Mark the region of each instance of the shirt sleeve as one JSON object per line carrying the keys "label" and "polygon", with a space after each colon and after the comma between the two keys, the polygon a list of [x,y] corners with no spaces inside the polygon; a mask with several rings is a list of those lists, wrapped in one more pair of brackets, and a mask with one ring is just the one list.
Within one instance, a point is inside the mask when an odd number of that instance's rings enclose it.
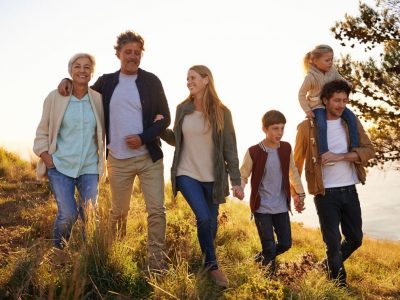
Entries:
{"label": "shirt sleeve", "polygon": [[311,80],[310,76],[307,75],[304,80],[303,83],[300,88],[298,94],[298,98],[300,105],[304,112],[312,111],[311,110],[306,97],[307,97],[308,90],[309,91],[312,89]]}
{"label": "shirt sleeve", "polygon": [[44,152],[49,150],[49,126],[50,120],[51,102],[53,97],[53,93],[50,93],[46,98],[43,105],[42,116],[36,131],[36,136],[34,140],[33,150],[36,155],[40,157],[40,155]]}
{"label": "shirt sleeve", "polygon": [[289,178],[291,186],[291,189],[292,195],[304,195],[304,190],[298,170],[296,166],[295,167],[293,152],[291,152],[290,157],[289,174]]}
{"label": "shirt sleeve", "polygon": [[237,151],[236,137],[231,113],[228,109],[224,114],[224,119],[223,142],[223,155],[226,162],[229,175],[232,186],[240,185],[241,183],[239,167],[239,163]]}
{"label": "shirt sleeve", "polygon": [[366,166],[367,162],[371,159],[375,157],[375,151],[373,146],[362,125],[358,118],[356,119],[357,123],[357,126],[359,137],[360,144],[359,147],[353,148],[352,151],[356,152],[360,160],[361,161],[355,162],[364,166]]}
{"label": "shirt sleeve", "polygon": [[157,77],[154,81],[152,88],[154,95],[154,104],[156,107],[156,112],[155,110],[154,115],[160,114],[165,118],[152,123],[149,127],[144,129],[142,133],[138,135],[141,138],[142,144],[146,144],[154,140],[164,132],[166,128],[170,125],[171,120],[170,113],[167,100],[164,91],[161,81]]}
{"label": "shirt sleeve", "polygon": [[240,168],[241,180],[241,184],[242,188],[244,188],[248,182],[248,178],[250,177],[252,169],[253,163],[248,149],[244,157],[242,164]]}
{"label": "shirt sleeve", "polygon": [[299,176],[301,176],[303,169],[306,156],[306,153],[308,145],[308,138],[310,138],[306,135],[307,131],[304,122],[298,126],[297,131],[295,144],[294,153],[294,162],[299,174]]}

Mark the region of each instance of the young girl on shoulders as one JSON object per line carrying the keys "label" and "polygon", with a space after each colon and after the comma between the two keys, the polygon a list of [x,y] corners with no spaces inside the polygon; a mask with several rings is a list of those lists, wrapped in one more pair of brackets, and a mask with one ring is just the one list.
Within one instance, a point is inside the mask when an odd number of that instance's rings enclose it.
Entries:
{"label": "young girl on shoulders", "polygon": [[[307,73],[298,95],[300,104],[309,119],[314,117],[318,130],[319,155],[323,155],[329,152],[327,137],[327,124],[325,108],[320,97],[320,93],[323,86],[328,82],[339,79],[344,80],[344,79],[338,72],[333,65],[333,49],[327,45],[317,45],[314,49],[306,54],[304,58],[304,68]],[[347,123],[349,130],[351,149],[359,146],[357,128],[356,117],[352,111],[345,107],[342,117]]]}

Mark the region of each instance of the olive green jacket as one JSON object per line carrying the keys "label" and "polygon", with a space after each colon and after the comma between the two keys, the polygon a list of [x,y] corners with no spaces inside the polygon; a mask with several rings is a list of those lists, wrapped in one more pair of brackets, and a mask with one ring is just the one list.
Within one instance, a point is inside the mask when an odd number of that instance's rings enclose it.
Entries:
{"label": "olive green jacket", "polygon": [[[212,122],[212,138],[214,146],[214,152],[213,156],[214,162],[214,177],[213,200],[214,204],[225,203],[225,197],[229,195],[228,173],[230,177],[231,185],[240,185],[241,183],[235,133],[231,113],[228,108],[224,108],[224,129],[219,134],[216,129],[215,122]],[[186,100],[179,104],[176,111],[174,127],[173,130],[167,128],[160,137],[169,144],[175,147],[174,157],[171,169],[171,178],[173,193],[174,197],[177,194],[176,179],[177,170],[182,148],[182,125],[185,115],[193,113],[195,108],[192,100]]]}

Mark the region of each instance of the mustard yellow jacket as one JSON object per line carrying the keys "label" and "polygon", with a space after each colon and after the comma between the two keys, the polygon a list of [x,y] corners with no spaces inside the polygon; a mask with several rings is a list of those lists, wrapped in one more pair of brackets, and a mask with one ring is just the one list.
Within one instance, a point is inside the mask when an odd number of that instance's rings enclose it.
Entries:
{"label": "mustard yellow jacket", "polygon": [[[307,119],[298,125],[294,154],[295,164],[301,176],[303,168],[305,161],[305,175],[309,193],[313,195],[325,194],[325,190],[323,185],[323,181],[321,159],[318,152],[317,130],[316,127],[312,121]],[[365,167],[368,161],[375,156],[375,152],[371,142],[364,130],[359,120],[357,118],[357,126],[360,144],[359,147],[351,149],[351,151],[356,152],[359,158],[359,161],[354,162],[356,171],[358,178],[362,184],[365,184],[366,178],[366,172]],[[349,137],[347,123],[342,120],[344,122],[346,130],[348,143],[349,143]]]}

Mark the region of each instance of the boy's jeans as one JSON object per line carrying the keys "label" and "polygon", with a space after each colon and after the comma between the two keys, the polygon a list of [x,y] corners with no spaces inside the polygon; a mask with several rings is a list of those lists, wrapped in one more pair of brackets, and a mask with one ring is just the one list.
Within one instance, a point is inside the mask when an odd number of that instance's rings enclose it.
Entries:
{"label": "boy's jeans", "polygon": [[[291,246],[292,242],[291,233],[291,229],[290,220],[288,212],[281,213],[275,214],[265,214],[254,212],[255,221],[262,246],[262,257],[263,255],[262,264],[266,266],[271,262],[271,268],[275,270],[275,257],[287,251]],[[274,233],[275,231],[276,237],[276,243]]]}
{"label": "boy's jeans", "polygon": [[[327,125],[326,112],[324,108],[318,108],[313,110],[315,117],[315,121],[317,126],[318,138],[319,150],[319,154],[321,155],[329,151],[328,143],[327,138]],[[359,147],[359,141],[357,125],[356,118],[353,112],[346,107],[342,114],[341,118],[347,123],[348,127],[350,142],[350,147],[353,148]]]}
{"label": "boy's jeans", "polygon": [[214,182],[201,182],[188,176],[177,176],[176,181],[178,189],[183,195],[194,213],[196,217],[198,238],[202,252],[205,256],[205,267],[209,267],[212,269],[218,268],[215,251],[214,242],[217,230],[217,221],[219,205],[213,203],[212,195]]}
{"label": "boy's jeans", "polygon": [[[75,178],[69,177],[61,173],[55,168],[51,168],[46,171],[48,171],[49,182],[57,203],[58,210],[56,219],[54,225],[54,243],[56,247],[61,249],[65,246],[64,241],[68,241],[71,233],[72,228],[79,215],[84,223],[85,219],[84,211],[90,201],[94,207],[96,205],[98,192],[98,174],[85,174]],[[75,186],[78,190],[78,202],[75,198]]]}

